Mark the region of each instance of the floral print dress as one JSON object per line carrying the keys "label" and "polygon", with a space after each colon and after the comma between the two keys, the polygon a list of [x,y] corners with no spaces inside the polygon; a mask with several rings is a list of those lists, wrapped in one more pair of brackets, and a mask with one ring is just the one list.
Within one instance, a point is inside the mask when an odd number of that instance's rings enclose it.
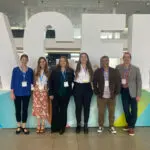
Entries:
{"label": "floral print dress", "polygon": [[44,74],[41,73],[41,75],[36,82],[35,87],[34,85],[33,98],[33,107],[32,112],[33,116],[36,116],[38,118],[45,119],[49,119],[49,113],[48,109],[49,105],[48,101],[48,97],[47,82],[48,79],[47,78]]}

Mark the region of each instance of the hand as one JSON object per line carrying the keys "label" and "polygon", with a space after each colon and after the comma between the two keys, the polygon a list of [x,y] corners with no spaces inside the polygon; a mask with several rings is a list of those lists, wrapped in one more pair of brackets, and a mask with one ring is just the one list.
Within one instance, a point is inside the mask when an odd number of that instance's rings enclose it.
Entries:
{"label": "hand", "polygon": [[54,98],[54,96],[49,96],[50,100],[53,100]]}
{"label": "hand", "polygon": [[136,98],[137,103],[138,102],[140,101],[140,97],[138,95]]}
{"label": "hand", "polygon": [[16,97],[15,96],[13,91],[12,90],[10,96],[12,100],[15,100]]}
{"label": "hand", "polygon": [[48,91],[47,85],[45,85],[44,88],[45,91]]}
{"label": "hand", "polygon": [[34,86],[35,85],[31,84],[31,91],[34,91]]}

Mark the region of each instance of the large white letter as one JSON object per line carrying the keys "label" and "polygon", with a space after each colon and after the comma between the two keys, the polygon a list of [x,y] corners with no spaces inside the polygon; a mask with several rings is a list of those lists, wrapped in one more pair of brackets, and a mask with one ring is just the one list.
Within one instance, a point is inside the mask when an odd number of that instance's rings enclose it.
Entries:
{"label": "large white letter", "polygon": [[105,42],[100,39],[101,32],[104,30],[104,31],[109,30],[107,31],[118,30],[124,30],[125,26],[125,15],[107,14],[83,14],[82,17],[82,51],[83,51],[88,53],[90,57],[92,62],[95,64],[99,64],[100,60],[100,57],[103,55],[108,55],[109,57],[116,58],[120,58],[122,55],[123,47],[123,43],[115,43],[111,41],[107,42],[105,40]]}
{"label": "large white letter", "polygon": [[44,43],[46,32],[47,27],[50,26],[55,30],[56,37],[56,41],[67,41],[72,42],[74,34],[73,33],[73,26],[71,22],[67,17],[62,14],[55,12],[42,12],[35,15],[30,18],[26,28],[25,30],[24,43],[24,51],[29,55],[31,64],[34,67],[38,57],[43,56],[45,51]]}
{"label": "large white letter", "polygon": [[0,59],[0,73],[2,85],[3,90],[4,89],[10,89],[10,83],[11,75],[13,67],[17,65],[17,56],[15,44],[13,40],[13,38],[11,30],[7,16],[6,16],[2,13],[0,13],[0,52],[1,50]]}
{"label": "large white letter", "polygon": [[129,18],[129,37],[128,41],[129,45],[129,49],[131,52],[133,57],[132,58],[132,63],[136,65],[140,68],[142,75],[142,77],[143,87],[141,88],[148,89],[150,88],[150,15],[134,15]]}

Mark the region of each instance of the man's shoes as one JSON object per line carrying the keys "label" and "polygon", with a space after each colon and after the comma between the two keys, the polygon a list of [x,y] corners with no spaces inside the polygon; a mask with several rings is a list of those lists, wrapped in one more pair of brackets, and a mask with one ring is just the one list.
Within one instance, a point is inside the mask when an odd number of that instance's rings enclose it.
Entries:
{"label": "man's shoes", "polygon": [[129,128],[128,134],[131,136],[134,136],[135,134],[135,132],[133,128]]}
{"label": "man's shoes", "polygon": [[104,129],[102,128],[104,127],[99,127],[97,131],[98,133],[102,133]]}
{"label": "man's shoes", "polygon": [[109,130],[112,134],[116,134],[117,132],[114,127],[110,127]]}
{"label": "man's shoes", "polygon": [[127,127],[126,125],[123,129],[123,131],[129,131],[128,125]]}

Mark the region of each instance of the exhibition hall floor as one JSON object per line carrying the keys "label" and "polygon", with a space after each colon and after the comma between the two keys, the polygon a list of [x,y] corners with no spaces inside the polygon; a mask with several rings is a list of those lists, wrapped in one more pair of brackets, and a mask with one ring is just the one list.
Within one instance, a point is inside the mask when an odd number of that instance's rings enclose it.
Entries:
{"label": "exhibition hall floor", "polygon": [[74,129],[68,129],[66,133],[63,135],[55,134],[51,134],[50,131],[42,135],[36,135],[35,130],[31,130],[31,134],[29,135],[19,135],[19,136],[14,134],[14,130],[10,129],[0,129],[0,150],[150,150],[150,128],[144,128],[136,128],[137,132],[135,136],[134,137],[128,136],[126,132],[123,132],[120,127],[116,130],[119,132],[115,135],[110,134],[107,130],[107,129],[102,133],[100,134],[96,133],[96,128],[94,128],[90,129],[90,131],[88,135],[84,135],[84,133],[78,134],[78,135],[74,133]]}

